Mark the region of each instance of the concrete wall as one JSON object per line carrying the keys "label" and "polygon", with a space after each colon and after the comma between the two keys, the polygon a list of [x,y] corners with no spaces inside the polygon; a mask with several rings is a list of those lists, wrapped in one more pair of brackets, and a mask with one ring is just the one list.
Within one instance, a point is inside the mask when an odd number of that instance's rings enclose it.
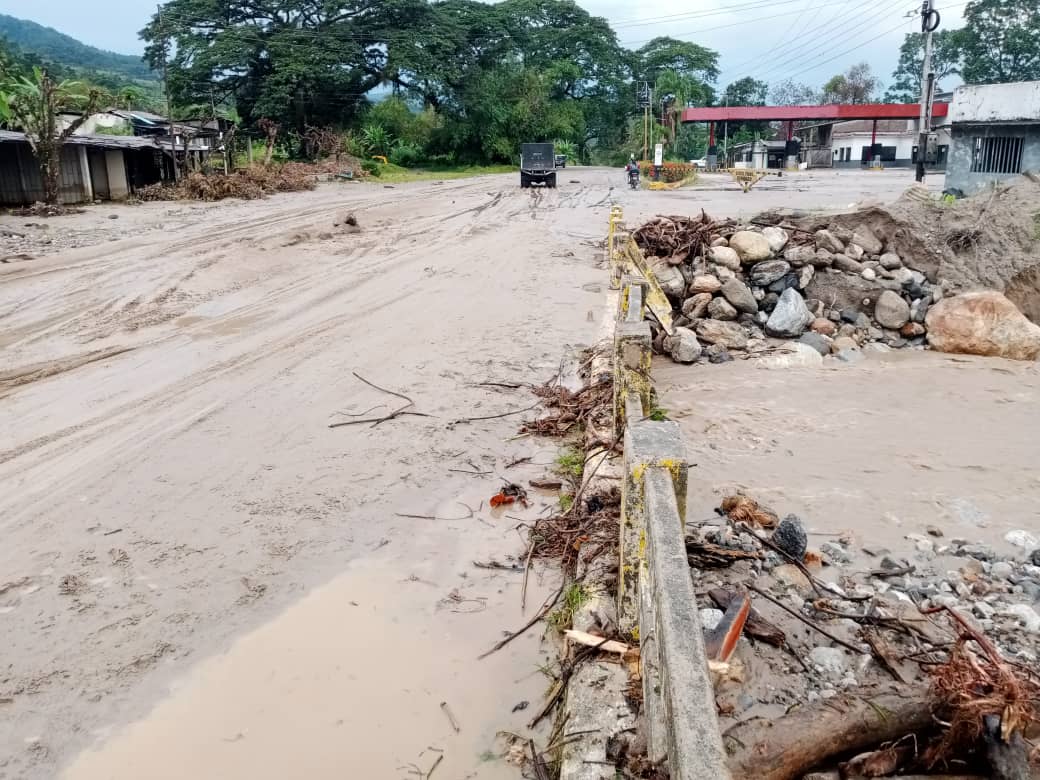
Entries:
{"label": "concrete wall", "polygon": [[113,200],[125,200],[129,195],[130,191],[125,162],[125,153],[120,150],[107,150],[106,155],[106,161],[109,197]]}
{"label": "concrete wall", "polygon": [[950,120],[953,124],[991,122],[1035,122],[1040,116],[1040,80],[1002,84],[974,85],[964,85],[955,90],[950,112]]}
{"label": "concrete wall", "polygon": [[959,189],[967,195],[979,192],[994,182],[1015,178],[1020,174],[976,173],[971,172],[975,139],[979,137],[1020,137],[1024,139],[1022,159],[1022,171],[1040,171],[1040,124],[1034,117],[1033,124],[954,124],[946,177],[946,188]]}

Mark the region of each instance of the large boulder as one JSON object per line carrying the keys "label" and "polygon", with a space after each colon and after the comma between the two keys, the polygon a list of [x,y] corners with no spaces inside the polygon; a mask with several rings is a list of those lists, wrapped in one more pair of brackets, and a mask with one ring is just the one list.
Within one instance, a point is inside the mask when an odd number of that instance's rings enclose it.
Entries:
{"label": "large boulder", "polygon": [[884,248],[881,240],[877,238],[873,231],[867,225],[861,225],[854,230],[852,235],[851,242],[863,248],[867,254],[878,255],[882,253]]}
{"label": "large boulder", "polygon": [[796,338],[800,336],[815,318],[806,305],[804,300],[797,290],[789,288],[782,293],[765,326],[766,332],[774,336],[784,338]]}
{"label": "large boulder", "polygon": [[784,253],[784,259],[793,267],[799,267],[810,264],[814,264],[816,257],[816,253],[812,246],[801,245],[788,248]]}
{"label": "large boulder", "polygon": [[880,264],[885,269],[891,271],[902,267],[902,261],[898,254],[890,252],[880,255]]}
{"label": "large boulder", "polygon": [[777,227],[772,226],[763,228],[762,234],[769,244],[774,255],[780,253],[788,243],[789,237],[787,233],[784,229]]}
{"label": "large boulder", "polygon": [[659,284],[664,292],[669,298],[678,299],[682,299],[686,291],[686,281],[681,272],[675,267],[665,264],[658,264],[653,267],[653,271]]}
{"label": "large boulder", "polygon": [[761,233],[750,231],[738,231],[731,236],[729,240],[730,249],[735,250],[743,263],[749,264],[769,259],[773,253],[768,241]]}
{"label": "large boulder", "polygon": [[705,319],[697,322],[695,326],[697,336],[705,342],[722,346],[729,349],[743,350],[747,348],[748,338],[744,328],[736,322],[728,322],[717,320]]}
{"label": "large boulder", "polygon": [[874,318],[882,327],[894,330],[898,330],[910,320],[910,305],[897,293],[886,289],[880,295],[875,305]]}
{"label": "large boulder", "polygon": [[1040,354],[1040,326],[1031,322],[1003,295],[994,291],[980,291],[944,298],[929,308],[926,317],[929,344],[934,349],[945,352],[1001,357],[1020,360],[1036,360]]}
{"label": "large boulder", "polygon": [[752,314],[756,313],[758,309],[758,304],[750,288],[738,279],[731,279],[724,282],[721,286],[721,292],[728,302],[734,306],[737,310],[745,313]]}
{"label": "large boulder", "polygon": [[845,247],[844,243],[830,230],[822,229],[815,232],[815,239],[817,248],[822,249],[835,254],[842,253]]}
{"label": "large boulder", "polygon": [[712,299],[711,293],[699,293],[692,296],[683,302],[681,310],[683,314],[691,320],[699,319],[703,317]]}
{"label": "large boulder", "polygon": [[721,283],[716,276],[709,274],[697,274],[693,279],[689,287],[689,294],[706,293],[716,293],[721,287]]}
{"label": "large boulder", "polygon": [[684,327],[676,327],[673,334],[664,338],[664,348],[675,361],[681,363],[692,363],[700,357],[702,350],[701,346],[694,332]]}
{"label": "large boulder", "polygon": [[709,251],[709,259],[717,265],[736,271],[741,268],[741,262],[740,257],[735,250],[727,246],[713,246]]}
{"label": "large boulder", "polygon": [[752,284],[762,287],[766,287],[784,276],[791,268],[790,264],[784,260],[770,260],[758,263],[751,267],[748,273],[748,277]]}
{"label": "large boulder", "polygon": [[725,298],[717,297],[712,299],[707,308],[707,316],[713,319],[731,321],[737,319],[737,311]]}

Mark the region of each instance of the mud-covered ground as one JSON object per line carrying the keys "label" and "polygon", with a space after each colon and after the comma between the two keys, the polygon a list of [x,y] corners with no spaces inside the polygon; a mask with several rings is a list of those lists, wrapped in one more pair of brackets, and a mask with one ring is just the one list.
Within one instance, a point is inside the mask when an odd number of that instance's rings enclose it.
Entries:
{"label": "mud-covered ground", "polygon": [[[840,206],[894,198],[910,181],[905,173],[807,175],[771,181],[747,196],[721,176],[679,193],[628,192],[620,171],[567,169],[556,191],[521,191],[514,176],[409,185],[350,184],[248,203],[107,205],[52,219],[0,217],[0,510],[0,778],[250,777],[408,777],[435,764],[445,777],[498,777],[514,771],[493,756],[496,729],[521,730],[545,687],[537,630],[483,662],[475,656],[527,619],[552,581],[533,578],[524,615],[520,614],[518,574],[475,569],[472,560],[504,559],[522,546],[514,527],[552,499],[539,497],[529,510],[488,511],[486,500],[507,479],[541,476],[554,453],[528,438],[513,438],[521,415],[452,425],[455,420],[523,409],[531,395],[477,382],[539,382],[554,375],[563,355],[598,338],[605,277],[600,247],[610,205],[621,202],[631,222],[655,213],[748,214],[779,205]],[[408,397],[426,417],[403,416],[376,426],[327,427],[351,414],[386,415],[401,400],[364,384],[354,374]],[[343,223],[355,213],[359,231]]]}

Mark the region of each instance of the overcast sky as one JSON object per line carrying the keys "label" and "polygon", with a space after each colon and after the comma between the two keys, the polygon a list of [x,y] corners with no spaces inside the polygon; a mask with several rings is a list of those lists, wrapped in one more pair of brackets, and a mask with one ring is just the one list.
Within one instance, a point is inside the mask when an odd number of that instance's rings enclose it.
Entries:
{"label": "overcast sky", "polygon": [[[719,86],[748,74],[772,83],[790,77],[817,87],[831,76],[858,62],[867,61],[886,86],[898,59],[898,49],[905,33],[919,29],[919,20],[902,18],[921,7],[918,0],[634,0],[577,0],[591,14],[606,17],[614,27],[622,44],[635,49],[655,36],[668,35],[697,42],[719,52],[722,71]],[[137,35],[156,8],[151,0],[36,0],[0,0],[0,13],[31,19],[98,47],[124,53],[140,53],[143,46]],[[943,27],[961,26],[962,0],[936,0],[937,7],[943,10]]]}

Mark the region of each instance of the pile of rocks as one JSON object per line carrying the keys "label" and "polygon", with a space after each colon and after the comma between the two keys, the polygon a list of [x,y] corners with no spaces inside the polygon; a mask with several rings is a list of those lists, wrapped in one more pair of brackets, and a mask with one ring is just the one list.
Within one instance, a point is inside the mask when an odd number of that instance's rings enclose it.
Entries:
{"label": "pile of rocks", "polygon": [[726,362],[732,350],[755,352],[768,347],[768,338],[799,340],[820,353],[851,360],[866,342],[880,342],[894,348],[924,346],[928,308],[943,296],[943,288],[912,267],[912,260],[886,251],[885,242],[865,226],[852,230],[838,226],[807,233],[795,228],[721,225],[707,247],[675,264],[674,256],[655,261],[654,272],[674,307],[675,333],[670,336],[659,330],[654,345],[680,362]]}

